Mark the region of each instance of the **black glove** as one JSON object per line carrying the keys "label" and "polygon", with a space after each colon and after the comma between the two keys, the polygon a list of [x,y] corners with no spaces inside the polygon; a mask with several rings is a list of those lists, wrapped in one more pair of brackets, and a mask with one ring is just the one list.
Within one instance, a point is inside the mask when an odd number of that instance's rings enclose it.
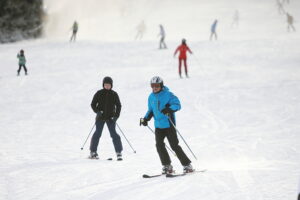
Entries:
{"label": "black glove", "polygon": [[161,111],[164,115],[171,115],[174,111],[168,107],[167,107],[165,108]]}
{"label": "black glove", "polygon": [[110,119],[114,122],[116,122],[118,119],[118,117],[115,116]]}
{"label": "black glove", "polygon": [[147,126],[148,124],[148,120],[144,118],[140,118],[140,126],[143,125],[143,126]]}
{"label": "black glove", "polygon": [[99,111],[98,113],[97,111],[96,120],[96,121],[101,120],[103,113],[103,111]]}

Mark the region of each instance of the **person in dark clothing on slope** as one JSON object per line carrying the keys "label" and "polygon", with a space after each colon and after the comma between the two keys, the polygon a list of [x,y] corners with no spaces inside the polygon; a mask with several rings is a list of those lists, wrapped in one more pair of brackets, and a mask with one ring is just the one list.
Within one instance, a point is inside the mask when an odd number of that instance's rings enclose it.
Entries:
{"label": "person in dark clothing on slope", "polygon": [[156,148],[163,166],[162,171],[163,174],[174,173],[170,158],[165,146],[164,139],[167,138],[172,149],[176,153],[177,157],[180,161],[183,166],[184,173],[189,173],[194,171],[190,160],[179,145],[179,141],[177,135],[175,127],[171,124],[169,120],[171,120],[175,125],[175,112],[181,109],[180,100],[163,84],[163,81],[160,77],[156,76],[151,79],[152,92],[148,98],[148,110],[145,116],[140,119],[140,125],[147,126],[152,117],[154,117],[155,131]]}
{"label": "person in dark clothing on slope", "polygon": [[116,126],[116,122],[120,115],[121,109],[121,105],[119,97],[117,93],[112,89],[113,81],[111,77],[105,77],[103,80],[103,89],[96,92],[91,103],[91,106],[94,112],[97,113],[96,118],[96,130],[93,135],[91,140],[90,147],[90,158],[94,159],[98,159],[97,149],[99,142],[103,129],[105,123],[107,124],[113,143],[118,160],[122,160],[122,151],[123,149],[121,139],[117,132],[115,128]]}
{"label": "person in dark clothing on slope", "polygon": [[178,65],[179,74],[180,78],[182,78],[181,74],[181,70],[182,62],[184,63],[185,70],[185,74],[188,79],[189,75],[188,77],[187,61],[187,57],[186,53],[187,51],[192,54],[192,52],[189,47],[188,47],[186,43],[186,39],[182,39],[182,44],[179,46],[177,48],[174,53],[174,58],[179,50],[180,54],[179,52],[179,67]]}
{"label": "person in dark clothing on slope", "polygon": [[71,41],[75,42],[77,33],[78,31],[78,24],[76,20],[73,24],[72,29],[71,27],[72,31],[72,35],[70,39],[70,42],[73,42]]}
{"label": "person in dark clothing on slope", "polygon": [[26,60],[24,53],[24,50],[23,49],[19,51],[21,52],[17,54],[17,58],[19,59],[19,64],[18,62],[19,66],[19,70],[18,68],[17,72],[18,77],[20,74],[20,72],[23,66],[25,73],[25,75],[27,75]]}
{"label": "person in dark clothing on slope", "polygon": [[294,23],[294,19],[293,16],[288,13],[286,13],[288,26],[287,27],[288,32],[289,32],[291,28],[295,33],[296,30],[293,24]]}

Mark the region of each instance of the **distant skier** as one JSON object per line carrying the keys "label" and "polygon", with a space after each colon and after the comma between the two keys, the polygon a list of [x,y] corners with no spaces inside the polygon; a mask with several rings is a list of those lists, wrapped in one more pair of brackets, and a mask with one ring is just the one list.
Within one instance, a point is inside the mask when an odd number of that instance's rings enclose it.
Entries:
{"label": "distant skier", "polygon": [[111,77],[105,77],[103,80],[103,89],[96,92],[91,103],[91,106],[94,112],[97,113],[96,120],[96,130],[93,135],[91,140],[90,149],[90,159],[98,159],[97,146],[98,148],[99,141],[102,134],[103,128],[106,123],[110,133],[113,143],[117,157],[117,160],[122,160],[122,151],[123,149],[121,139],[115,129],[116,125],[116,122],[120,115],[121,109],[121,105],[118,94],[112,89],[113,85],[113,81]]}
{"label": "distant skier", "polygon": [[71,27],[72,31],[72,35],[70,39],[70,42],[73,42],[71,41],[75,42],[78,29],[78,23],[75,21],[73,24],[72,29]]}
{"label": "distant skier", "polygon": [[178,46],[174,53],[174,58],[179,50],[179,56],[178,58],[179,62],[178,69],[180,78],[182,78],[181,74],[181,70],[182,62],[184,63],[185,70],[185,74],[188,79],[189,75],[188,77],[187,61],[187,57],[186,53],[187,51],[192,54],[192,52],[189,47],[188,47],[186,43],[186,39],[182,39],[182,42],[180,46]]}
{"label": "distant skier", "polygon": [[277,5],[278,9],[278,13],[280,14],[284,14],[285,12],[283,5],[282,1],[281,3],[280,0],[276,0]]}
{"label": "distant skier", "polygon": [[294,19],[293,16],[292,16],[288,13],[286,13],[288,26],[287,25],[287,29],[289,32],[291,28],[295,33],[296,30],[293,24],[294,23]]}
{"label": "distant skier", "polygon": [[135,38],[135,40],[140,39],[142,39],[144,34],[146,30],[146,26],[144,20],[136,27],[137,33],[137,34]]}
{"label": "distant skier", "polygon": [[298,200],[300,200],[300,179],[299,177],[299,181],[298,185],[299,183],[298,188]]}
{"label": "distant skier", "polygon": [[175,125],[175,112],[181,109],[180,100],[164,85],[163,81],[160,77],[156,76],[150,80],[152,91],[148,98],[148,110],[144,117],[140,119],[140,125],[147,126],[152,117],[154,117],[155,132],[156,148],[160,158],[161,164],[163,165],[162,172],[164,174],[170,174],[174,172],[173,167],[171,164],[171,160],[165,146],[164,140],[166,137],[172,149],[176,154],[183,167],[185,173],[193,172],[194,170],[191,164],[190,160],[179,145],[179,141],[177,135],[175,127],[171,124],[169,120],[171,120]]}
{"label": "distant skier", "polygon": [[165,40],[165,35],[166,37],[165,32],[163,25],[160,24],[159,26],[160,28],[160,34],[159,32],[158,36],[162,36],[161,37],[159,45],[159,49],[166,49],[167,47],[164,40]]}
{"label": "distant skier", "polygon": [[213,36],[215,36],[215,40],[217,40],[217,36],[216,29],[218,22],[218,20],[215,20],[211,26],[211,31],[210,40],[212,40]]}
{"label": "distant skier", "polygon": [[240,11],[236,10],[233,16],[233,21],[231,26],[234,27],[238,27],[239,25],[239,12]]}
{"label": "distant skier", "polygon": [[19,63],[19,68],[17,72],[18,77],[20,74],[20,72],[23,66],[25,73],[25,75],[27,75],[26,60],[23,48],[17,55],[18,60],[19,58],[19,62],[18,65]]}
{"label": "distant skier", "polygon": [[299,176],[298,189],[298,196],[297,200],[300,200],[300,178]]}

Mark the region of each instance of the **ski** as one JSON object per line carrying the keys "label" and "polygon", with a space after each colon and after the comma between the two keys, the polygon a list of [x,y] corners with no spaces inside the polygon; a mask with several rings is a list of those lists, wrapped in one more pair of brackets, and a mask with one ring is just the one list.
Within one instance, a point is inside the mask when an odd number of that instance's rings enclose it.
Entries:
{"label": "ski", "polygon": [[193,172],[187,173],[173,174],[166,174],[166,177],[168,178],[181,177],[179,176],[191,175],[197,173],[202,173],[208,170],[205,169],[203,170],[197,170]]}
{"label": "ski", "polygon": [[145,174],[144,173],[142,177],[145,178],[153,178],[163,176],[168,177],[166,178],[171,178],[176,177],[188,175],[198,173],[202,173],[208,170],[205,169],[203,170],[197,170],[193,172],[188,173],[172,174],[157,174],[151,175]]}
{"label": "ski", "polygon": [[151,175],[143,174],[143,178],[150,178],[159,177],[163,175],[164,175],[166,174],[161,174]]}
{"label": "ski", "polygon": [[[88,159],[93,160],[99,160],[99,157],[94,158],[88,157]],[[109,161],[113,161],[113,158],[108,158],[105,160]]]}

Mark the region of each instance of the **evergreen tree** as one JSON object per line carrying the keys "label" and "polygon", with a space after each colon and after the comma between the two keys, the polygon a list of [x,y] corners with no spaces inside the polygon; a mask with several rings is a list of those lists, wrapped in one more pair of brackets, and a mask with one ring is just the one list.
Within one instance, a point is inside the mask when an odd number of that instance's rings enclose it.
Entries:
{"label": "evergreen tree", "polygon": [[0,0],[0,43],[12,42],[24,39],[35,38],[39,37],[42,33],[43,13],[43,0]]}

